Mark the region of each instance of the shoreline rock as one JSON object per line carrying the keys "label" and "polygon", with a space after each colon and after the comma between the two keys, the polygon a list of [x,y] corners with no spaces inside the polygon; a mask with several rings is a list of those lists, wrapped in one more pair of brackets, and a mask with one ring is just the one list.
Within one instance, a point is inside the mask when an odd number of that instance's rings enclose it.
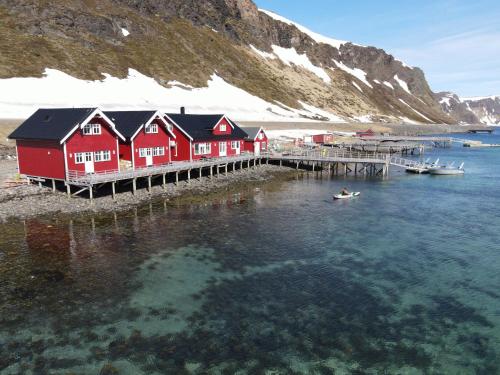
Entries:
{"label": "shoreline rock", "polygon": [[34,185],[24,185],[6,189],[0,193],[0,222],[52,214],[78,214],[123,211],[157,199],[166,199],[176,203],[184,203],[189,204],[210,199],[206,196],[221,192],[246,187],[253,184],[257,185],[281,178],[285,179],[297,173],[294,169],[272,165],[262,165],[250,170],[237,171],[226,176],[222,175],[211,180],[207,176],[200,179],[192,179],[189,184],[185,181],[180,181],[179,186],[169,183],[164,191],[161,185],[154,185],[150,193],[144,188],[138,189],[135,196],[130,191],[117,193],[115,202],[110,194],[96,197],[92,203],[86,196],[68,198],[65,192],[60,191],[52,192],[51,188]]}

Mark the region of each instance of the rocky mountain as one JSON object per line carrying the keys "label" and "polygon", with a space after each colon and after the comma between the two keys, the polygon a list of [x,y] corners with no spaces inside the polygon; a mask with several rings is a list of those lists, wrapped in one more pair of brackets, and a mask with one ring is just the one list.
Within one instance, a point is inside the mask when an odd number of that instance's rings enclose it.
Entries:
{"label": "rocky mountain", "polygon": [[500,97],[498,96],[471,98],[460,98],[455,94],[448,92],[443,92],[435,94],[436,100],[441,104],[442,110],[454,118],[460,123],[473,124],[496,125],[500,125]]}
{"label": "rocky mountain", "polygon": [[[437,122],[452,123],[456,121],[456,111],[443,110],[419,68],[410,67],[380,49],[326,38],[270,12],[259,10],[251,0],[0,0],[0,78],[40,77],[36,80],[9,81],[0,79],[0,107],[16,104],[12,114],[40,105],[84,104],[91,103],[109,108],[127,104],[127,100],[141,106],[151,106],[168,109],[182,105],[208,111],[218,109],[248,117],[254,113],[262,118],[299,117],[340,121],[364,121]],[[95,94],[84,93],[91,88],[77,80],[95,81]],[[26,100],[27,92],[33,94]]]}

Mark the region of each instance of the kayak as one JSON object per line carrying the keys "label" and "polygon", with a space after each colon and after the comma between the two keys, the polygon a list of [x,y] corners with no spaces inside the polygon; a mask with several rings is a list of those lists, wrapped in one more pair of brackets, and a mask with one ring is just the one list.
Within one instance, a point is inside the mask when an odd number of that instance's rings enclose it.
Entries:
{"label": "kayak", "polygon": [[335,200],[342,199],[348,199],[359,196],[360,194],[360,192],[354,192],[347,195],[338,194],[333,196],[333,197]]}

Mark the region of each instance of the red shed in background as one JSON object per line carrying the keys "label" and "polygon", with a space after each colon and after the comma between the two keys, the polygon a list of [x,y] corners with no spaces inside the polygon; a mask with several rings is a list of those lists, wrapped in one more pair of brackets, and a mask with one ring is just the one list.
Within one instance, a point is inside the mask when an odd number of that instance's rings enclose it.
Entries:
{"label": "red shed in background", "polygon": [[165,118],[169,124],[173,125],[173,132],[176,138],[176,146],[172,151],[172,161],[189,161],[198,160],[204,158],[214,158],[240,155],[244,147],[244,141],[247,136],[245,132],[232,121],[224,115],[197,115],[185,114],[182,109],[180,114],[166,114]]}
{"label": "red shed in background", "polygon": [[168,124],[161,113],[157,111],[110,111],[104,113],[115,123],[117,130],[127,139],[124,141],[120,141],[119,149],[120,160],[122,169],[132,168],[134,169],[144,167],[161,165],[170,163],[172,159],[171,155],[172,150],[175,146],[175,138],[172,125]]}
{"label": "red shed in background", "polygon": [[65,180],[69,174],[87,174],[119,170],[119,149],[118,142],[125,139],[115,127],[114,123],[98,108],[62,108],[60,109],[39,109],[16,129],[8,138],[16,140],[16,146],[18,158],[19,172],[30,177],[47,178],[57,180]]}
{"label": "red shed in background", "polygon": [[375,136],[375,133],[371,128],[365,131],[360,132],[356,132],[356,136],[361,137],[368,137]]}
{"label": "red shed in background", "polygon": [[333,134],[327,133],[323,134],[321,134],[313,135],[312,138],[313,142],[317,144],[328,144],[333,142],[334,138]]}
{"label": "red shed in background", "polygon": [[242,129],[249,135],[245,140],[245,145],[244,150],[253,153],[257,156],[264,152],[268,151],[269,141],[267,135],[262,127],[247,127]]}

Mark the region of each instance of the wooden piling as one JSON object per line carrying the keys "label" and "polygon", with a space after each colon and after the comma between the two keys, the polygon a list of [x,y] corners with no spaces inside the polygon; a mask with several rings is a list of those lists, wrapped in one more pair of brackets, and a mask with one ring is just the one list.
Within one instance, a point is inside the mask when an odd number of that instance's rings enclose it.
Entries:
{"label": "wooden piling", "polygon": [[115,187],[115,183],[113,180],[112,185],[112,198],[114,202],[116,199],[116,192]]}

